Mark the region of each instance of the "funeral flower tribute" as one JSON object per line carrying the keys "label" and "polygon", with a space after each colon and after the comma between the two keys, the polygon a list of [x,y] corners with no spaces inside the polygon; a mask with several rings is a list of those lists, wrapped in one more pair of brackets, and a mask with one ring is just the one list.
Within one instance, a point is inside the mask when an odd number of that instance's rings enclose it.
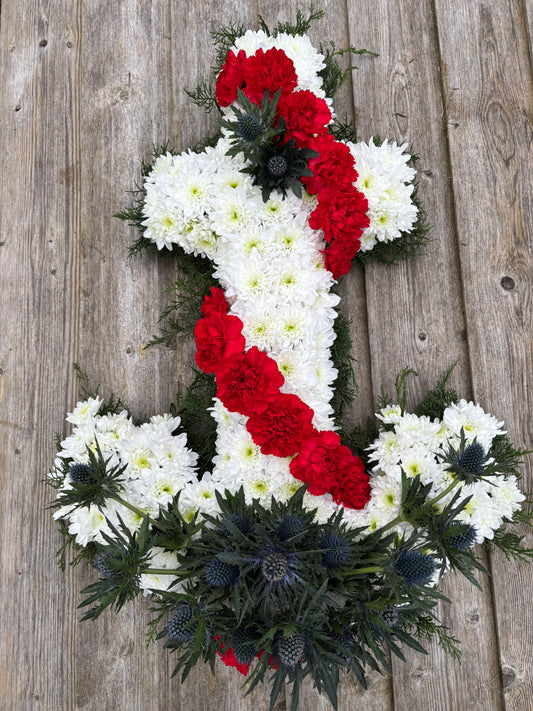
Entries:
{"label": "funeral flower tribute", "polygon": [[458,656],[457,642],[435,616],[440,577],[448,570],[461,572],[476,585],[475,571],[484,569],[473,547],[476,542],[499,546],[510,557],[532,557],[517,534],[502,526],[530,520],[520,507],[526,498],[518,486],[521,453],[509,441],[502,422],[448,388],[449,371],[413,412],[406,412],[407,369],[397,377],[396,398],[381,397],[376,415],[379,426],[347,428],[342,413],[354,394],[347,322],[338,312],[337,282],[356,260],[381,259],[391,263],[415,253],[425,240],[424,213],[417,201],[414,161],[406,146],[385,140],[357,141],[351,124],[336,119],[331,99],[345,77],[334,45],[316,50],[305,33],[319,12],[298,13],[296,24],[251,32],[234,25],[216,32],[217,60],[215,88],[201,85],[189,94],[199,105],[220,111],[220,131],[195,149],[177,155],[164,147],[146,169],[142,195],[136,206],[120,214],[142,230],[132,252],[147,248],[176,255],[186,275],[153,343],[168,340],[193,326],[198,370],[190,389],[178,396],[169,413],[137,423],[122,400],[103,400],[79,370],[83,399],[67,417],[73,431],[58,446],[56,461],[47,480],[56,489],[55,514],[66,544],[75,546],[75,561],[89,559],[99,578],[84,590],[85,619],[96,618],[109,605],[118,610],[141,593],[152,597],[151,637],[164,639],[183,678],[201,659],[214,667],[218,656],[245,676],[249,690],[267,678],[272,680],[271,706],[287,681],[292,684],[292,710],[297,708],[300,683],[308,675],[336,708],[339,673],[349,669],[364,686],[366,669],[388,669],[389,651],[401,657],[403,644],[423,652],[423,641],[436,635],[446,650]]}

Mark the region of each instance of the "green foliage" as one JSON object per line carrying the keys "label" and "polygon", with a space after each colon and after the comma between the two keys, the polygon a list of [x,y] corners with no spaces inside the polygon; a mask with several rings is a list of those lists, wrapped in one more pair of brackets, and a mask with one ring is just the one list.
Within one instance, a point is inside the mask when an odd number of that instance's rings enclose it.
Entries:
{"label": "green foliage", "polygon": [[86,547],[80,546],[76,541],[76,535],[69,533],[67,523],[63,520],[57,520],[57,527],[58,533],[63,537],[63,543],[56,552],[56,557],[59,568],[63,571],[66,569],[67,555],[70,549],[71,558],[69,562],[69,566],[76,567],[81,561],[86,560],[91,563],[97,549],[93,543],[89,543]]}
{"label": "green foliage", "polygon": [[211,33],[212,38],[215,46],[215,65],[211,68],[216,76],[221,70],[226,60],[228,52],[235,43],[236,39],[245,33],[246,29],[243,24],[231,21],[227,26],[222,26]]}
{"label": "green foliage", "polygon": [[200,371],[195,371],[195,378],[187,388],[184,394],[178,394],[175,402],[171,404],[170,410],[173,416],[180,416],[181,424],[187,433],[189,447],[198,454],[198,467],[201,472],[210,471],[212,466],[212,460],[216,453],[216,423],[208,410],[213,404],[213,399],[216,394],[216,385],[214,376]]}
{"label": "green foliage", "polygon": [[209,113],[215,108],[220,110],[217,101],[214,89],[207,81],[205,81],[198,84],[194,89],[190,90],[185,89],[185,92],[195,105],[202,109],[204,112]]}
{"label": "green foliage", "polygon": [[367,448],[378,437],[378,430],[374,418],[368,418],[365,424],[359,424],[350,430],[346,430],[342,426],[339,433],[344,444],[350,448],[352,452],[362,460],[366,468],[369,464]]}
{"label": "green foliage", "polygon": [[354,364],[355,360],[352,354],[352,341],[350,333],[350,321],[340,312],[334,322],[335,339],[331,348],[331,356],[334,366],[338,372],[337,378],[334,382],[334,394],[331,403],[333,410],[333,415],[336,426],[341,427],[345,408],[350,406],[353,402],[357,393],[357,384],[355,378]]}
{"label": "green foliage", "polygon": [[353,120],[346,116],[343,120],[335,119],[334,122],[328,128],[329,133],[333,135],[336,141],[349,142],[357,143],[357,132]]}
{"label": "green foliage", "polygon": [[[74,363],[73,365],[78,383],[79,394],[82,399],[95,398],[99,397],[100,386],[98,384],[95,388],[91,388],[87,374],[81,368],[78,363]],[[111,394],[107,399],[103,400],[98,412],[102,415],[116,414],[125,410],[129,413],[129,409],[122,399]],[[56,441],[59,450],[61,444]]]}
{"label": "green foliage", "polygon": [[211,275],[214,269],[210,260],[183,253],[181,265],[186,262],[190,267],[183,269],[184,276],[177,277],[173,285],[166,291],[169,293],[174,292],[174,297],[158,318],[158,322],[161,326],[159,334],[152,336],[146,347],[150,347],[161,344],[170,348],[173,344],[176,336],[185,337],[193,336],[195,327],[201,316],[201,308],[204,297],[208,294],[212,286],[219,286],[217,280]]}
{"label": "green foliage", "polygon": [[334,42],[330,41],[329,45],[325,49],[321,43],[320,48],[320,52],[324,55],[325,67],[319,72],[319,76],[322,78],[323,86],[326,96],[333,98],[339,89],[344,83],[350,74],[352,69],[358,69],[355,65],[342,70],[338,58],[345,54],[360,55],[365,54],[369,54],[373,56],[379,56],[375,53],[365,49],[357,49],[351,46],[344,49],[337,49]]}
{"label": "green foliage", "polygon": [[[285,198],[290,189],[297,197],[302,198],[302,184],[300,178],[305,175],[310,177],[314,174],[308,167],[309,160],[318,156],[318,152],[307,148],[298,148],[293,138],[283,143],[283,133],[271,142],[260,147],[255,154],[248,156],[247,166],[240,171],[251,175],[254,185],[258,185],[261,189],[263,201],[267,202],[272,191],[279,190]],[[280,118],[279,123],[284,129],[284,120]]]}
{"label": "green foliage", "polygon": [[[276,113],[278,101],[281,94],[280,88],[271,99],[268,89],[264,95],[260,105],[251,102],[242,91],[238,88],[238,103],[231,107],[234,114],[234,119],[221,119],[221,126],[232,132],[231,145],[226,155],[234,157],[241,152],[253,163],[260,161],[266,146],[270,145],[276,137],[286,129],[285,124],[283,120],[278,121],[276,126],[272,125],[276,122]],[[243,128],[246,121],[252,121],[256,126],[256,135],[248,138]]]}
{"label": "green foliage", "polygon": [[419,416],[426,416],[432,419],[436,418],[441,419],[444,411],[451,403],[458,401],[458,397],[457,392],[453,389],[445,387],[457,363],[453,363],[438,382],[435,387],[427,391],[423,399],[416,408],[416,414]]}
{"label": "green foliage", "polygon": [[311,27],[312,23],[322,18],[326,13],[321,10],[316,10],[311,3],[308,8],[308,14],[306,17],[301,10],[297,10],[296,20],[295,24],[279,22],[272,33],[261,15],[259,17],[259,26],[265,33],[274,37],[281,33],[289,34],[294,36],[303,35],[307,33]]}
{"label": "green foliage", "polygon": [[137,533],[132,534],[119,517],[119,529],[107,522],[113,536],[101,532],[105,544],[95,543],[99,557],[99,561],[93,565],[98,569],[105,571],[98,582],[86,586],[81,592],[88,597],[78,606],[82,608],[93,605],[83,616],[83,620],[96,619],[106,607],[110,606],[118,613],[126,603],[134,599],[139,592],[139,586],[140,576],[149,569],[149,556],[152,545],[149,532],[149,519],[146,515]]}
{"label": "green foliage", "polygon": [[118,465],[110,466],[111,457],[105,460],[98,442],[95,437],[94,451],[88,447],[90,474],[90,483],[71,481],[68,489],[63,489],[49,508],[73,507],[72,509],[87,508],[93,505],[103,509],[108,498],[117,498],[121,492],[123,480],[123,475],[127,467]]}
{"label": "green foliage", "polygon": [[[424,585],[407,585],[393,567],[400,550],[413,546],[413,541],[396,541],[396,534],[377,532],[359,540],[361,529],[347,529],[337,513],[321,525],[301,503],[306,488],[302,486],[287,503],[272,501],[270,510],[263,508],[256,499],[247,506],[242,488],[237,494],[217,494],[221,514],[216,517],[206,516],[207,523],[188,545],[186,553],[177,552],[181,567],[177,573],[184,586],[184,593],[164,593],[156,608],[158,624],[185,603],[192,609],[192,638],[179,644],[167,639],[166,646],[178,655],[174,673],[181,672],[183,680],[197,660],[212,661],[221,645],[232,646],[238,629],[247,640],[246,655],[264,651],[261,659],[255,660],[246,682],[249,692],[269,674],[272,681],[271,709],[286,682],[292,684],[291,708],[296,708],[301,681],[309,675],[318,690],[327,694],[332,704],[336,705],[336,688],[340,669],[351,670],[364,685],[366,668],[378,669],[388,666],[387,649],[403,657],[399,643],[405,643],[423,652],[416,638],[419,629],[430,637],[429,627],[436,601],[442,597],[438,591]],[[333,567],[324,563],[326,534],[333,533],[344,540],[349,552],[342,563]],[[239,577],[233,582],[215,584],[210,578],[210,566],[214,559],[237,568]],[[301,659],[287,657],[285,642],[281,653],[281,640],[296,640],[300,635],[306,640]],[[300,519],[299,532],[287,539],[282,524],[289,516]],[[279,668],[268,667],[271,656]],[[157,636],[166,639],[166,627]],[[299,646],[289,641],[288,649]]]}

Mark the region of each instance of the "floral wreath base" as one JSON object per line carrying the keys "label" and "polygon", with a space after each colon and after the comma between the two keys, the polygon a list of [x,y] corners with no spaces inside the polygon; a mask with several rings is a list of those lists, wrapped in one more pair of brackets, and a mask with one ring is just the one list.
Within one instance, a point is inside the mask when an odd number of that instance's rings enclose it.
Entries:
{"label": "floral wreath base", "polygon": [[386,669],[389,650],[400,656],[402,643],[422,651],[420,640],[436,635],[446,650],[458,655],[455,641],[435,617],[439,581],[445,570],[457,570],[477,585],[474,572],[483,568],[472,546],[489,541],[516,558],[531,557],[518,536],[501,529],[505,522],[529,521],[518,484],[520,456],[496,418],[447,387],[448,373],[411,414],[405,410],[406,371],[397,379],[397,403],[382,397],[378,410],[379,430],[345,430],[341,406],[349,397],[349,361],[331,355],[341,340],[335,283],[360,255],[379,258],[386,246],[419,244],[424,233],[423,212],[416,201],[415,172],[405,147],[384,141],[356,142],[348,125],[335,123],[331,98],[343,79],[334,48],[323,54],[314,49],[305,33],[318,12],[306,19],[299,13],[296,25],[245,33],[232,26],[217,32],[219,64],[214,97],[200,87],[191,96],[221,111],[221,132],[196,152],[160,153],[146,174],[143,197],[136,208],[121,214],[143,229],[138,247],[172,250],[196,270],[203,261],[201,315],[194,328],[197,366],[213,397],[210,468],[187,443],[195,436],[180,429],[190,409],[189,393],[174,412],[136,424],[122,401],[103,401],[80,373],[85,398],[67,417],[74,431],[61,443],[48,482],[57,489],[54,515],[65,538],[60,562],[69,543],[96,568],[100,579],[83,590],[85,619],[95,619],[109,605],[118,610],[142,591],[153,603],[152,635],[178,656],[175,672],[185,677],[199,659],[213,665],[218,656],[246,676],[250,688],[272,676],[271,709],[285,681],[293,684],[292,710],[297,707],[300,683],[308,674],[336,708],[339,671],[349,669],[364,686],[365,668]]}

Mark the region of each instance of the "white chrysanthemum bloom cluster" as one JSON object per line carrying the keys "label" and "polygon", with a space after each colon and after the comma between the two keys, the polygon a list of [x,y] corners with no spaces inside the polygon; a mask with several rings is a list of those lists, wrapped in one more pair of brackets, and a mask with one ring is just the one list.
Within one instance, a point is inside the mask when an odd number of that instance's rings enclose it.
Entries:
{"label": "white chrysanthemum bloom cluster", "polygon": [[[115,414],[103,415],[97,414],[102,402],[96,397],[77,404],[73,412],[67,416],[67,420],[75,425],[72,433],[62,442],[51,475],[56,479],[64,469],[64,462],[89,464],[89,451],[96,452],[98,445],[105,460],[109,460],[108,467],[126,467],[122,476],[120,497],[140,511],[154,518],[158,516],[161,508],[166,508],[176,494],[191,482],[196,481],[196,467],[197,455],[186,447],[186,433],[174,434],[180,423],[180,418],[168,415],[152,417],[149,422],[136,426],[126,411]],[[69,522],[69,532],[75,535],[77,544],[85,546],[92,541],[103,542],[102,533],[110,534],[108,521],[117,527],[120,517],[131,532],[136,532],[142,521],[142,516],[114,500],[108,500],[101,510],[95,506],[78,508],[62,507],[55,512],[54,518],[67,518]],[[72,483],[67,472],[58,493],[71,487]]]}
{"label": "white chrysanthemum bloom cluster", "polygon": [[371,224],[363,232],[361,239],[361,251],[369,251],[379,242],[389,242],[399,237],[404,233],[409,233],[416,221],[418,211],[412,200],[412,195],[414,187],[412,182],[416,173],[415,169],[407,164],[412,157],[404,152],[408,144],[398,145],[394,142],[385,141],[379,146],[375,145],[372,139],[368,142],[347,143],[353,155],[358,176],[355,186],[364,194],[368,201],[368,216]]}
{"label": "white chrysanthemum bloom cluster", "polygon": [[[314,410],[313,425],[319,429],[333,429],[331,400],[333,395],[332,385],[337,375],[330,356],[330,349],[335,337],[333,326],[339,297],[331,292],[334,281],[330,272],[324,267],[322,234],[309,228],[308,219],[317,202],[312,198],[301,200],[292,195],[285,198],[274,192],[265,204],[259,188],[239,169],[243,167],[242,156],[231,158],[224,155],[230,143],[223,137],[217,145],[201,154],[189,152],[176,157],[168,155],[159,158],[146,182],[145,235],[160,247],[179,244],[186,252],[208,256],[216,265],[215,275],[220,282],[231,305],[230,313],[241,318],[247,349],[255,346],[275,359],[286,381],[281,391],[297,395]],[[263,455],[246,430],[246,418],[230,414],[216,402],[214,415],[217,420],[217,455],[211,484],[234,491],[242,484],[248,500],[256,497],[267,504],[272,495],[286,501],[298,486],[289,471],[289,460]],[[196,506],[211,513],[217,499],[206,494],[204,480],[182,498],[190,505],[189,516]],[[338,509],[330,500],[329,515]]]}
{"label": "white chrysanthemum bloom cluster", "polygon": [[[483,446],[486,456],[490,451],[493,440],[498,435],[504,434],[502,423],[474,403],[463,400],[447,406],[441,420],[401,412],[397,405],[381,410],[378,416],[388,427],[382,430],[378,438],[371,446],[370,460],[375,462],[370,479],[372,494],[366,509],[371,530],[385,525],[396,517],[400,508],[402,474],[409,478],[419,476],[422,484],[431,484],[429,498],[433,499],[444,493],[454,480],[453,474],[445,469],[444,457],[451,447],[458,450],[462,432],[467,446],[475,441]],[[457,518],[475,527],[477,543],[493,538],[494,532],[502,525],[504,517],[509,520],[525,498],[518,487],[516,477],[500,475],[481,478],[472,484],[459,484],[438,502],[436,506],[444,506],[460,490],[459,502],[468,497],[472,497]],[[400,532],[406,532],[404,524],[395,528]]]}

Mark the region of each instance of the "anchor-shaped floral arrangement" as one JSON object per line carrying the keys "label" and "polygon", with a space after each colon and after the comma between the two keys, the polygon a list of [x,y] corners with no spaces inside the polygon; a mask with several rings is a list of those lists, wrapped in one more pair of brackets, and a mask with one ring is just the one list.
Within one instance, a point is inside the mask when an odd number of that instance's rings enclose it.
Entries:
{"label": "anchor-shaped floral arrangement", "polygon": [[[401,656],[401,643],[422,650],[419,639],[434,635],[456,655],[456,646],[434,615],[440,576],[451,567],[475,582],[474,571],[482,568],[472,546],[490,538],[518,557],[528,556],[518,535],[499,535],[503,522],[529,519],[519,508],[524,498],[517,485],[520,456],[495,418],[446,387],[449,372],[412,414],[405,411],[405,371],[397,378],[397,403],[383,399],[378,414],[380,430],[342,427],[342,408],[350,396],[350,345],[335,286],[357,257],[394,260],[394,254],[414,252],[425,240],[424,214],[416,200],[415,171],[406,146],[378,139],[358,143],[350,126],[334,119],[331,98],[344,79],[334,47],[321,54],[305,35],[317,12],[306,18],[299,13],[296,25],[245,33],[235,25],[220,31],[215,95],[200,86],[191,94],[197,103],[221,109],[220,133],[198,150],[176,155],[162,149],[146,172],[143,196],[136,207],[120,215],[141,226],[142,234],[132,251],[155,244],[158,250],[175,250],[192,274],[186,303],[195,289],[204,296],[195,328],[197,379],[172,412],[137,425],[121,401],[102,401],[81,376],[85,398],[67,418],[75,430],[61,443],[49,481],[57,490],[55,517],[79,556],[89,558],[101,577],[85,590],[86,618],[96,618],[109,604],[119,609],[141,591],[152,596],[157,613],[151,629],[177,656],[176,670],[184,676],[202,658],[213,666],[218,655],[248,677],[249,688],[272,676],[272,707],[285,681],[293,684],[292,709],[297,707],[300,683],[308,674],[335,706],[339,671],[349,669],[363,685],[366,667],[386,669],[389,649]],[[201,387],[206,388],[212,426],[189,434],[202,448],[200,463],[179,425],[190,423]],[[176,321],[158,340],[171,337],[180,327]]]}

